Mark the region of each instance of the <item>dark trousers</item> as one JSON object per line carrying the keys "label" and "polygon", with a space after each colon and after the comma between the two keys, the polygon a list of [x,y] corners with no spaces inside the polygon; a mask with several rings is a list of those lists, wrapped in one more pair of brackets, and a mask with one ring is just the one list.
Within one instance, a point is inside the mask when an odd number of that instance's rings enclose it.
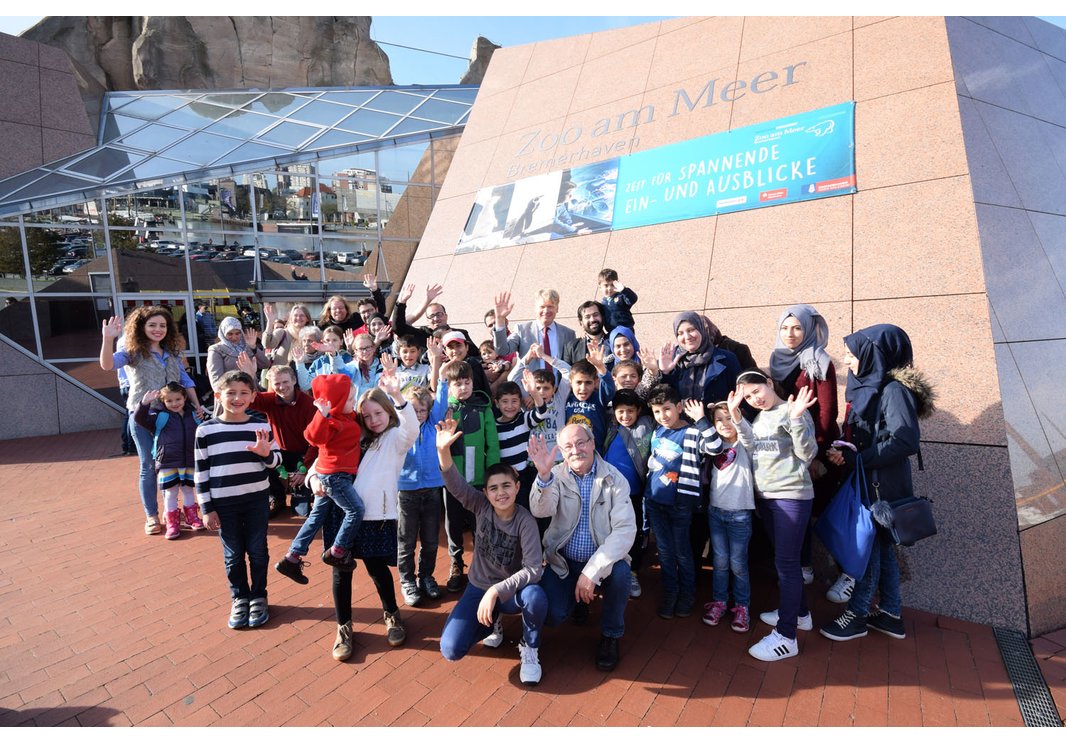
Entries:
{"label": "dark trousers", "polygon": [[[398,571],[401,582],[413,583],[417,577],[431,577],[434,571],[439,540],[440,511],[441,506],[441,487],[398,491],[398,517],[397,524],[398,546],[397,553]],[[415,562],[416,543],[420,540],[421,544],[416,575]]]}
{"label": "dark trousers", "polygon": [[[519,472],[519,491],[516,497],[516,503],[522,506],[528,510],[530,509],[530,495],[532,487],[537,475],[535,467],[528,463],[525,468]],[[542,539],[551,521],[550,517],[536,518],[539,532]]]}
{"label": "dark trousers", "polygon": [[[362,560],[363,565],[374,584],[380,598],[383,610],[391,614],[398,610],[393,577],[385,558],[371,558]],[[343,625],[352,621],[352,600],[353,572],[333,568],[333,580],[332,587],[337,625]]]}
{"label": "dark trousers", "polygon": [[269,505],[265,496],[237,504],[217,503],[215,507],[220,523],[220,533],[226,573],[233,598],[265,598],[269,560],[266,536],[269,516]]}
{"label": "dark trousers", "polygon": [[452,563],[462,562],[464,539],[464,531],[468,530],[473,533],[475,529],[475,519],[473,514],[467,509],[445,489],[444,494],[445,528],[448,544],[448,550]]}
{"label": "dark trousers", "polygon": [[797,618],[809,613],[806,601],[800,561],[801,549],[812,506],[812,500],[772,499],[757,499],[757,505],[774,552],[774,559],[779,585],[778,623],[776,627],[779,634],[790,639],[795,639]]}

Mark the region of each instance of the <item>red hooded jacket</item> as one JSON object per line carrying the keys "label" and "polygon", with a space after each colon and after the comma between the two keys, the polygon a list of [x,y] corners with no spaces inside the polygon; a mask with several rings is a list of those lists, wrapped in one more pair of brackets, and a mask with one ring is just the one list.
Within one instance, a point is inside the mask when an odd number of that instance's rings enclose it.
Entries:
{"label": "red hooded jacket", "polygon": [[350,473],[356,475],[360,457],[361,428],[354,412],[342,413],[351,392],[351,379],[345,374],[317,375],[312,381],[313,399],[327,399],[332,407],[328,419],[317,411],[303,433],[309,445],[318,447],[319,452],[314,469],[322,474]]}

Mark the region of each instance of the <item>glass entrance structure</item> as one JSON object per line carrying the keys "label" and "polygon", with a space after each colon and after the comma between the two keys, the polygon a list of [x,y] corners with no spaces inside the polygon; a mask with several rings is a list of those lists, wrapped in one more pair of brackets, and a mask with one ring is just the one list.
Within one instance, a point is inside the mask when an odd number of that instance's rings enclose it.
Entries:
{"label": "glass entrance structure", "polygon": [[142,304],[170,306],[187,338],[191,362],[198,367],[211,338],[198,337],[192,315],[196,304],[206,304],[219,320],[240,305],[276,300],[281,317],[296,300],[317,311],[328,295],[363,295],[362,274],[368,269],[390,282],[382,255],[401,248],[411,253],[421,235],[387,225],[409,203],[434,203],[446,169],[436,145],[461,133],[478,90],[475,86],[406,86],[267,90],[114,92],[104,98],[97,147],[0,181],[0,333],[84,385],[118,403],[116,376],[97,365],[100,321]]}

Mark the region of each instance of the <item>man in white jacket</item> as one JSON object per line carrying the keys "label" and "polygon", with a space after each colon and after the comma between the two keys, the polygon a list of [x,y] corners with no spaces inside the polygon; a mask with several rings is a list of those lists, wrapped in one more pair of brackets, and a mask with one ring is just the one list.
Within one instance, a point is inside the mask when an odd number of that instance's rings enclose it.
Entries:
{"label": "man in white jacket", "polygon": [[624,633],[624,612],[629,596],[630,578],[629,551],[638,532],[627,480],[616,468],[606,462],[596,453],[594,437],[586,426],[570,424],[559,433],[557,447],[562,453],[563,461],[555,466],[555,447],[548,448],[538,437],[531,437],[527,451],[539,474],[530,497],[530,511],[538,518],[551,517],[551,522],[543,538],[545,560],[550,568],[540,580],[549,602],[547,626],[562,624],[578,602],[590,604],[597,587],[601,586],[604,600],[601,621],[601,638],[596,657],[597,668],[608,672],[617,666],[619,656],[618,641]]}

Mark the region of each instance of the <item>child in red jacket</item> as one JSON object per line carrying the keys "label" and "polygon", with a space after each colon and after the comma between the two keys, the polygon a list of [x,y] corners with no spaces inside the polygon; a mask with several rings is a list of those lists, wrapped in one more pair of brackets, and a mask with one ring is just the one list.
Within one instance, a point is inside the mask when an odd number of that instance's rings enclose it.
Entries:
{"label": "child in red jacket", "polygon": [[310,514],[297,535],[284,559],[274,566],[278,572],[301,584],[309,582],[302,572],[302,558],[307,552],[328,511],[327,499],[332,500],[345,514],[333,545],[322,553],[322,561],[329,565],[351,570],[355,566],[349,550],[364,514],[364,504],[354,489],[354,480],[359,465],[361,428],[354,413],[356,389],[345,374],[317,375],[311,382],[317,412],[303,433],[309,445],[318,447],[319,455],[316,461],[316,469],[324,485],[325,495],[316,499]]}

